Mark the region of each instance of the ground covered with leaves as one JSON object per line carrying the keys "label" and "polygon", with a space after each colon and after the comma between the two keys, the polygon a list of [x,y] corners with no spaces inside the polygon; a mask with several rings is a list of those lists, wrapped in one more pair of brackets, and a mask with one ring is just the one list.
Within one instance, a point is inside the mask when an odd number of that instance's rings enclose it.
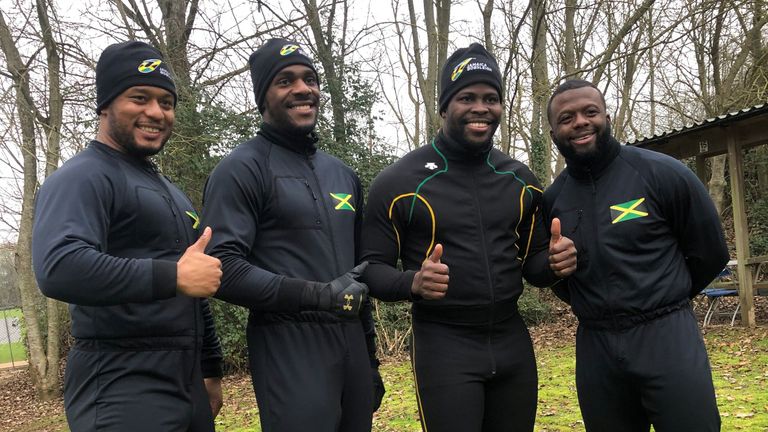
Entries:
{"label": "ground covered with leaves", "polygon": [[[724,431],[768,432],[768,317],[761,314],[758,318],[759,328],[749,329],[718,324],[705,329],[703,333],[709,352]],[[576,323],[569,311],[563,308],[554,311],[555,316],[553,322],[532,328],[531,333],[534,340],[539,368],[539,400],[536,432],[584,431],[578,407],[574,378],[575,362],[573,345]],[[36,399],[25,370],[0,371],[0,430],[22,432],[67,432],[62,401],[41,402]],[[381,408],[374,418],[374,431],[383,432],[420,431],[417,406],[410,365],[406,357],[387,359],[380,369],[388,390]],[[218,432],[259,431],[258,412],[249,377],[244,374],[224,378],[225,406],[216,421]]]}

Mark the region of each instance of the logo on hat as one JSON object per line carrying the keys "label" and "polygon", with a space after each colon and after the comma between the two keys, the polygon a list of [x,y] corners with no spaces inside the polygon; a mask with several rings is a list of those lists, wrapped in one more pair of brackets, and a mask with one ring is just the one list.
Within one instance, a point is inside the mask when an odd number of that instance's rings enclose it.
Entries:
{"label": "logo on hat", "polygon": [[293,44],[289,44],[282,47],[280,51],[280,55],[282,56],[286,56],[291,54],[299,50],[301,48],[297,45]]}
{"label": "logo on hat", "polygon": [[455,81],[460,77],[468,63],[474,59],[474,57],[471,57],[464,60],[455,67],[452,72],[451,77],[451,81]]}
{"label": "logo on hat", "polygon": [[145,74],[153,72],[163,61],[159,59],[145,59],[138,67],[138,71]]}

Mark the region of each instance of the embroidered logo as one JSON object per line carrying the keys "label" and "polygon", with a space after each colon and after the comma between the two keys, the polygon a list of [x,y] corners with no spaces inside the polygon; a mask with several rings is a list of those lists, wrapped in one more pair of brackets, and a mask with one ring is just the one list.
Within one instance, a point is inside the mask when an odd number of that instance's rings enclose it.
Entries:
{"label": "embroidered logo", "polygon": [[640,198],[623,203],[610,206],[612,220],[612,224],[623,222],[638,218],[645,217],[649,215],[647,208],[644,204],[645,198]]}
{"label": "embroidered logo", "polygon": [[352,194],[340,193],[330,193],[330,196],[335,199],[337,203],[334,210],[342,210],[355,211],[355,209],[349,201],[352,197]]}
{"label": "embroidered logo", "polygon": [[163,61],[159,59],[145,59],[138,67],[138,72],[145,74],[153,72]]}
{"label": "embroidered logo", "polygon": [[194,211],[186,211],[185,214],[189,216],[192,221],[193,225],[192,226],[193,229],[197,229],[199,227],[200,221],[198,214]]}
{"label": "embroidered logo", "polygon": [[300,48],[298,45],[290,44],[282,47],[280,51],[280,55],[283,56],[287,56],[299,50]]}
{"label": "embroidered logo", "polygon": [[352,304],[353,299],[354,301],[354,296],[350,294],[346,294],[345,296],[344,294],[345,303],[342,308],[346,311],[350,311],[353,309]]}
{"label": "embroidered logo", "polygon": [[430,170],[434,170],[438,168],[438,165],[433,162],[428,162],[424,167]]}
{"label": "embroidered logo", "polygon": [[475,58],[471,57],[464,60],[457,65],[453,70],[451,76],[451,81],[455,81],[460,77],[468,63],[474,59]]}

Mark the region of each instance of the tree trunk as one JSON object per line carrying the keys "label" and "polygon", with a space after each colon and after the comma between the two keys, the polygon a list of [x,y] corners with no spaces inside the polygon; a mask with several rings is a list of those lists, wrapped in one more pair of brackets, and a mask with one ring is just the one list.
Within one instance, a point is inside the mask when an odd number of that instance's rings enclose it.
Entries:
{"label": "tree trunk", "polygon": [[[37,170],[35,124],[36,111],[30,95],[29,75],[11,35],[2,13],[0,13],[0,47],[5,55],[8,70],[14,83],[16,109],[21,128],[23,165],[23,193],[18,242],[16,246],[15,263],[22,303],[22,310],[27,331],[28,358],[33,382],[40,398],[44,400],[49,400],[59,396],[58,373],[58,360],[52,365],[48,359],[58,359],[58,352],[46,355],[45,340],[40,324],[41,320],[36,301],[41,297],[33,275],[31,255],[32,231],[34,212],[34,199],[37,187]],[[47,336],[58,338],[59,334]]]}
{"label": "tree trunk", "polygon": [[[344,73],[343,69],[344,59],[334,57],[333,46],[334,41],[343,48],[345,42],[343,38],[336,39],[333,33],[324,34],[323,24],[320,17],[316,0],[302,0],[307,14],[308,23],[313,35],[319,59],[323,67],[332,110],[333,132],[334,139],[339,146],[346,149],[347,131],[345,115],[345,97],[343,87]],[[344,7],[347,2],[341,2]],[[334,3],[332,7],[336,8]]]}
{"label": "tree trunk", "polygon": [[438,97],[438,90],[440,70],[446,59],[447,55],[448,35],[450,20],[450,12],[451,4],[450,0],[423,0],[427,41],[427,59],[426,74],[424,70],[420,44],[419,40],[417,20],[413,0],[408,0],[408,4],[411,30],[414,46],[414,58],[416,65],[419,87],[423,98],[426,117],[425,133],[428,140],[435,135],[441,124],[441,118],[439,114]]}
{"label": "tree trunk", "polygon": [[718,214],[722,215],[725,205],[725,194],[726,184],[724,172],[727,160],[727,155],[720,155],[711,158],[711,177],[709,183],[709,193],[715,205]]}
{"label": "tree trunk", "polygon": [[547,58],[546,47],[547,43],[546,0],[532,0],[533,4],[532,11],[532,38],[534,45],[532,52],[531,70],[532,82],[531,157],[531,169],[542,184],[546,186],[551,182],[551,144],[549,138],[545,134],[544,121],[547,101],[550,93],[547,66]]}

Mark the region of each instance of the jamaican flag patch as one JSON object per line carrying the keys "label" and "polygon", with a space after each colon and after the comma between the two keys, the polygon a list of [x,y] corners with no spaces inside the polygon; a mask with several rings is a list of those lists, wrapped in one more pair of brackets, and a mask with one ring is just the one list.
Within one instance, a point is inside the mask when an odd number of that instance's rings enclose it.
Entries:
{"label": "jamaican flag patch", "polygon": [[612,222],[612,224],[623,222],[642,217],[648,216],[647,208],[645,204],[644,205],[645,198],[640,198],[619,204],[611,205],[610,207]]}

